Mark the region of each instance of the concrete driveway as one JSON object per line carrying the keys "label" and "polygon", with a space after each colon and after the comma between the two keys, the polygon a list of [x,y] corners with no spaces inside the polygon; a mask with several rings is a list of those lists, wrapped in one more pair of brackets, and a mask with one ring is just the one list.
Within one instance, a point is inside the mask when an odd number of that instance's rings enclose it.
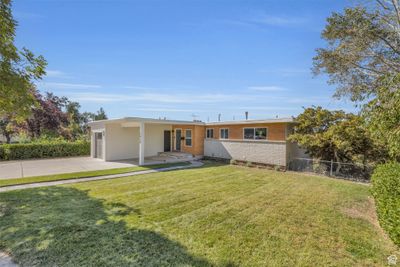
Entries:
{"label": "concrete driveway", "polygon": [[127,161],[121,162],[106,162],[101,160],[88,157],[75,157],[71,158],[44,159],[32,160],[10,161],[0,162],[0,179],[14,178],[18,178],[34,176],[50,175],[55,174],[67,173],[87,171],[108,169],[128,167],[137,166],[132,162]]}

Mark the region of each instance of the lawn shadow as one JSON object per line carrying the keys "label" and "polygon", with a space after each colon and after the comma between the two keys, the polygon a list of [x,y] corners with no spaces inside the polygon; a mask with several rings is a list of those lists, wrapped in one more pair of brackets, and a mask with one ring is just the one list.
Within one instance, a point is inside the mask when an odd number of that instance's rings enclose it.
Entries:
{"label": "lawn shadow", "polygon": [[92,198],[85,192],[73,188],[59,187],[47,187],[38,189],[29,189],[4,193],[0,194],[0,250],[8,251],[19,264],[26,266],[176,266],[213,266],[208,261],[190,254],[185,247],[175,241],[171,240],[159,233],[149,230],[128,228],[124,221],[113,221],[109,219],[110,215],[124,216],[133,213],[140,217],[140,210],[128,207],[120,203],[112,203],[104,204],[101,200]]}

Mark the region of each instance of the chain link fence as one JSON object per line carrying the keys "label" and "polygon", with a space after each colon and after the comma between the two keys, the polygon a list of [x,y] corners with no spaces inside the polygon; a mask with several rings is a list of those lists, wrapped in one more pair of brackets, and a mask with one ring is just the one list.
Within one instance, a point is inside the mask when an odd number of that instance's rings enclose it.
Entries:
{"label": "chain link fence", "polygon": [[346,163],[313,159],[303,158],[294,158],[289,164],[288,169],[292,171],[303,172],[315,173],[321,175],[343,179],[361,182],[369,182],[371,175],[373,171],[373,167],[367,165],[352,163]]}

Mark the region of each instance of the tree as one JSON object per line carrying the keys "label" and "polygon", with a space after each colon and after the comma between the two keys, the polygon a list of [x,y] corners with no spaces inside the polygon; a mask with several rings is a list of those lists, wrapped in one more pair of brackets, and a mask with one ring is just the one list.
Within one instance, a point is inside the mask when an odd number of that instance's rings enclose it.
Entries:
{"label": "tree", "polygon": [[35,94],[36,101],[40,104],[32,109],[32,114],[26,121],[26,128],[32,139],[33,138],[38,138],[44,133],[57,136],[61,135],[65,132],[65,128],[69,125],[68,114],[63,111],[68,101],[67,97],[58,97],[51,93],[47,93],[44,97],[37,91]]}
{"label": "tree", "polygon": [[367,126],[371,131],[373,137],[377,140],[384,140],[389,151],[389,154],[393,160],[397,160],[400,161],[400,73],[393,78],[392,77],[381,80],[383,85],[377,89],[376,97],[366,104],[363,108],[363,114],[365,118]]}
{"label": "tree", "polygon": [[11,0],[2,0],[0,3],[0,88],[0,116],[11,116],[20,119],[29,115],[32,107],[35,103],[35,93],[33,81],[41,79],[45,73],[45,68],[47,64],[44,58],[41,56],[36,57],[32,52],[25,48],[19,50],[14,44],[16,33],[17,22],[13,18],[11,8]]}
{"label": "tree", "polygon": [[10,117],[6,116],[5,116],[1,118],[0,119],[0,134],[2,134],[6,139],[6,143],[10,143],[11,142],[11,138],[17,133],[18,129],[18,128],[15,122]]}
{"label": "tree", "polygon": [[351,100],[355,101],[362,100],[377,93],[377,88],[381,87],[382,77],[392,77],[400,72],[400,0],[376,0],[374,5],[365,5],[352,8],[346,8],[343,13],[333,13],[327,20],[328,23],[322,33],[322,37],[327,41],[328,45],[326,48],[320,48],[316,50],[317,54],[314,58],[314,66],[313,71],[316,75],[322,72],[329,74],[329,83],[338,85],[335,96],[339,97],[344,96],[350,96]]}
{"label": "tree", "polygon": [[96,112],[98,113],[94,114],[93,119],[95,121],[100,120],[104,120],[108,119],[108,118],[103,108],[102,107]]}
{"label": "tree", "polygon": [[289,136],[289,140],[296,142],[307,151],[308,154],[314,158],[325,160],[333,160],[337,162],[363,163],[364,164],[382,161],[386,158],[386,151],[379,146],[371,137],[368,130],[365,128],[361,117],[350,113],[346,113],[342,111],[331,111],[318,107],[305,108],[303,113],[299,115],[296,119],[299,124],[295,128],[295,133]]}

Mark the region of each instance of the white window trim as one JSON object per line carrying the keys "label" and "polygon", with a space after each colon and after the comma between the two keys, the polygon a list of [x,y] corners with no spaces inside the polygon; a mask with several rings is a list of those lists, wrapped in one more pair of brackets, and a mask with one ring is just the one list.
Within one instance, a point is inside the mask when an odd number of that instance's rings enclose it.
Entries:
{"label": "white window trim", "polygon": [[[230,139],[229,138],[229,128],[220,128],[219,137],[219,139],[226,140]],[[222,133],[221,135],[222,130],[227,130],[228,134],[228,138],[222,138]]]}
{"label": "white window trim", "polygon": [[[262,141],[268,140],[269,131],[268,127],[244,127],[242,133],[243,133],[243,137],[242,135],[243,140],[247,140]],[[258,128],[265,128],[266,130],[266,138],[264,139],[256,139],[255,136],[256,138],[256,133],[255,129],[257,129]],[[254,129],[254,135],[253,139],[246,139],[245,136],[245,129]]]}
{"label": "white window trim", "polygon": [[[185,140],[184,145],[187,147],[192,147],[193,145],[193,133],[192,129],[185,129],[185,138],[184,142]],[[191,132],[190,138],[187,138],[186,132],[189,131]],[[186,142],[187,139],[190,139],[191,141],[191,145],[187,145]]]}
{"label": "white window trim", "polygon": [[[214,128],[206,128],[206,139],[214,139]],[[213,132],[213,136],[211,137],[207,137],[207,134],[208,130],[212,130]]]}

